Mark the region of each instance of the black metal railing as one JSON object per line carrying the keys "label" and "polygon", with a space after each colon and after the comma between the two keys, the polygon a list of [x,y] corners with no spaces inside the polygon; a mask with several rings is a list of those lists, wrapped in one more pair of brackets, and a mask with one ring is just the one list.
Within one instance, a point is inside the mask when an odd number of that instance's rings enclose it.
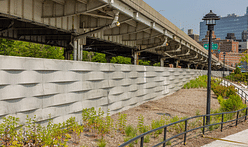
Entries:
{"label": "black metal railing", "polygon": [[[192,117],[175,122],[149,131],[142,134],[120,145],[119,147],[124,147],[134,142],[135,141],[140,139],[140,147],[143,147],[144,145],[144,137],[149,134],[154,133],[159,130],[163,129],[163,141],[159,143],[154,145],[153,147],[156,147],[162,145],[165,147],[167,142],[168,142],[173,139],[182,135],[184,135],[183,140],[185,146],[187,138],[187,133],[200,129],[202,129],[202,133],[204,136],[205,132],[205,128],[212,126],[219,125],[221,125],[221,133],[223,129],[223,125],[227,123],[235,122],[235,126],[237,126],[239,120],[244,119],[245,122],[247,120],[248,112],[248,107],[245,108],[240,110],[235,111],[219,113],[202,115]],[[184,127],[184,132],[182,132],[167,139],[167,128],[170,126],[178,124],[184,122],[185,126]],[[196,118],[202,118],[202,126],[191,129],[188,130],[188,122],[191,120]],[[207,124],[206,126],[206,118],[207,116],[212,117],[210,116],[215,116],[217,115],[221,115],[221,122],[211,124]],[[225,115],[230,114],[234,114],[236,113],[236,117],[237,118],[224,121],[224,119]],[[241,94],[238,92],[242,92],[242,97],[244,92],[245,94],[245,101],[247,101],[247,94],[241,89],[233,85],[234,87],[238,88],[238,91],[237,92],[239,96]],[[239,116],[243,110],[245,114],[246,115],[239,117]]]}

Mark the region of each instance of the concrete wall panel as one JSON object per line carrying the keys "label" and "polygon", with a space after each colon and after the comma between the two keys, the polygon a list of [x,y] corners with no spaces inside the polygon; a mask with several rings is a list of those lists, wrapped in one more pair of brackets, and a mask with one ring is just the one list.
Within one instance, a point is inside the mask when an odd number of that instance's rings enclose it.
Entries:
{"label": "concrete wall panel", "polygon": [[[103,63],[84,62],[44,59],[4,56],[0,56],[0,118],[4,116],[9,115],[20,117],[21,121],[25,121],[26,115],[32,116],[37,115],[38,122],[46,122],[49,118],[49,113],[56,123],[63,121],[74,115],[79,122],[81,119],[81,113],[84,108],[101,107],[106,113],[109,108],[111,114],[113,114],[137,106],[147,101],[161,98],[178,90],[188,81],[198,76],[207,74],[207,71],[161,67],[153,67],[134,65],[126,65]],[[222,72],[211,71],[214,76],[221,76]]]}

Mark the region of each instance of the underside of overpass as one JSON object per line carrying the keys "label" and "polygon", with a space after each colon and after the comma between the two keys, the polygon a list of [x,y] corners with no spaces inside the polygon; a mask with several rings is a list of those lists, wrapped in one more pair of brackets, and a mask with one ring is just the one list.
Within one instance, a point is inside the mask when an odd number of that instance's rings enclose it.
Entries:
{"label": "underside of overpass", "polygon": [[[64,47],[66,60],[70,58],[70,54],[74,55],[74,60],[82,60],[82,51],[84,50],[105,53],[107,58],[118,56],[132,57],[134,65],[138,59],[150,60],[151,64],[161,62],[161,66],[167,66],[172,65],[175,67],[180,66],[183,68],[193,68],[206,69],[208,56],[207,51],[173,24],[152,8],[141,0],[134,1],[130,0],[22,0],[18,1],[6,0],[0,0],[0,37],[9,39],[26,41],[56,46]],[[213,56],[212,63],[212,69],[217,70],[221,68],[223,63]]]}

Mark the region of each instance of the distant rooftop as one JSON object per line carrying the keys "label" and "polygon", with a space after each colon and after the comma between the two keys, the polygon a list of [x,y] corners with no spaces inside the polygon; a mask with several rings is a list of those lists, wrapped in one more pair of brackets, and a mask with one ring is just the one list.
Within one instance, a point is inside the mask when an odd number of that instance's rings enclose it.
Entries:
{"label": "distant rooftop", "polygon": [[[228,14],[227,16],[223,16],[225,17],[220,16],[221,18],[230,17],[239,17],[241,16],[234,14],[236,13],[231,13],[233,14]],[[248,6],[246,9],[246,14],[243,14],[245,15],[243,16],[248,15]]]}

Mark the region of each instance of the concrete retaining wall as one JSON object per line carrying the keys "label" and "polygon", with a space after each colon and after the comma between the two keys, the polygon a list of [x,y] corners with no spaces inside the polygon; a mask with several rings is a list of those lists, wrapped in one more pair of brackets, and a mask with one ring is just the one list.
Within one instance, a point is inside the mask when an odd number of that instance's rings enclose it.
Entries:
{"label": "concrete retaining wall", "polygon": [[[97,107],[102,107],[105,112],[109,109],[111,114],[113,114],[128,109],[150,100],[161,98],[178,90],[188,81],[200,75],[208,73],[206,71],[196,70],[157,67],[114,64],[71,61],[18,57],[0,56],[0,118],[7,115],[18,116],[23,122],[28,114],[30,116],[36,115],[38,120],[42,123],[48,119],[50,113],[55,122],[59,122],[64,121],[74,115],[78,121],[81,120],[81,113],[84,108]],[[214,75],[219,72],[213,72]]]}

